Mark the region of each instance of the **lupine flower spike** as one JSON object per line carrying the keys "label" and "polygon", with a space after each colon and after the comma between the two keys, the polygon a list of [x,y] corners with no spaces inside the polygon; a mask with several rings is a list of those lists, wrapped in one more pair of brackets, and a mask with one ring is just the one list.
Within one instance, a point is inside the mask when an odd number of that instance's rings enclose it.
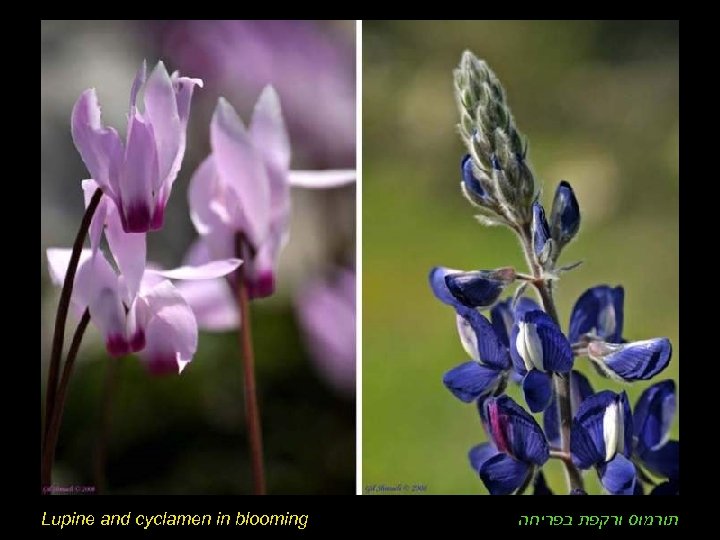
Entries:
{"label": "lupine flower spike", "polygon": [[[535,495],[552,495],[541,468],[549,459],[558,458],[566,469],[567,494],[586,495],[582,471],[595,469],[606,493],[627,495],[644,494],[643,484],[653,484],[651,494],[679,493],[679,441],[668,439],[675,408],[675,383],[667,379],[643,391],[633,414],[625,391],[594,390],[582,369],[589,364],[601,375],[619,384],[649,379],[666,369],[672,357],[672,343],[665,337],[628,342],[624,337],[624,287],[601,285],[586,290],[574,305],[566,334],[561,327],[553,296],[554,282],[580,263],[557,266],[564,248],[577,237],[581,222],[580,206],[570,182],[563,180],[557,185],[549,215],[543,207],[528,158],[528,146],[516,126],[501,83],[485,62],[466,51],[454,73],[456,99],[460,116],[459,133],[468,151],[460,159],[460,183],[462,194],[472,203],[481,224],[508,226],[519,238],[529,269],[529,275],[510,267],[493,270],[464,271],[438,266],[430,270],[429,283],[434,296],[453,309],[460,341],[471,359],[452,368],[441,377],[445,386],[459,401],[476,404],[490,441],[470,449],[469,462],[491,494],[521,494],[532,484]],[[543,412],[544,430],[526,410],[507,395],[508,381],[519,383],[529,412]],[[523,296],[530,285],[536,289],[539,303]],[[517,281],[518,285],[511,297],[500,298]],[[649,475],[666,479],[657,485]],[[489,309],[489,319],[480,313]]]}

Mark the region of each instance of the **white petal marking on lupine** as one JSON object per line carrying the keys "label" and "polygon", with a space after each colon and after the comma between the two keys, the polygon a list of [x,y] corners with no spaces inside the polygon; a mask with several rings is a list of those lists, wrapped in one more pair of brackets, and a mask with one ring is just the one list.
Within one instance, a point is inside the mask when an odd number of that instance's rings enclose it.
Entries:
{"label": "white petal marking on lupine", "polygon": [[612,303],[608,303],[601,311],[598,316],[598,326],[601,327],[606,335],[614,333],[616,328],[616,315],[614,306]]}
{"label": "white petal marking on lupine", "polygon": [[516,348],[524,363],[527,370],[536,369],[544,371],[543,356],[543,348],[535,325],[522,322],[520,322],[518,334],[516,340]]}
{"label": "white petal marking on lupine", "polygon": [[457,327],[461,342],[465,351],[477,362],[480,362],[478,351],[478,343],[476,334],[469,322],[465,318],[458,314],[456,314]]}
{"label": "white petal marking on lupine", "polygon": [[603,418],[603,436],[605,444],[605,461],[607,462],[613,459],[617,452],[622,453],[624,448],[624,419],[621,405],[614,400],[606,409]]}

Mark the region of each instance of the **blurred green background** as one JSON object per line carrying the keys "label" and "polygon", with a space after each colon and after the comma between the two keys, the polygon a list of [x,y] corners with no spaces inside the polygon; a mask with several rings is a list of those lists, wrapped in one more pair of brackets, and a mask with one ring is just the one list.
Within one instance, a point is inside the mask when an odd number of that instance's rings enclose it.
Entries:
{"label": "blurred green background", "polygon": [[[487,493],[467,461],[467,450],[485,439],[475,407],[458,401],[442,385],[443,372],[467,359],[457,337],[452,309],[435,300],[427,283],[427,273],[434,264],[470,270],[524,265],[520,250],[510,230],[482,227],[473,220],[473,209],[461,195],[459,165],[464,149],[454,128],[457,121],[451,74],[465,48],[486,60],[504,84],[516,124],[529,141],[529,158],[537,179],[544,185],[543,203],[550,204],[557,181],[567,179],[577,192],[583,220],[579,237],[565,251],[560,261],[585,260],[580,268],[562,277],[555,296],[565,330],[574,300],[588,287],[603,283],[625,285],[625,337],[629,340],[668,335],[675,347],[670,367],[653,381],[624,386],[598,377],[583,358],[577,364],[596,388],[627,389],[632,405],[645,387],[667,377],[677,378],[680,353],[678,338],[678,22],[605,21],[367,21],[363,23],[363,402],[363,485],[425,484],[429,493]],[[551,489],[565,493],[562,469],[553,460],[544,468]],[[594,472],[586,473],[590,493],[600,493]],[[508,393],[524,404],[515,384]],[[673,425],[673,438],[679,433],[677,415]]]}
{"label": "blurred green background", "polygon": [[[203,78],[205,85],[193,95],[186,154],[167,209],[164,229],[148,235],[148,259],[169,268],[178,266],[197,235],[191,223],[187,205],[187,187],[194,170],[209,153],[208,125],[219,95],[226,96],[246,122],[261,88],[273,83],[280,96],[292,147],[293,169],[355,168],[355,21],[41,21],[41,135],[41,397],[43,393],[59,291],[50,284],[45,257],[45,248],[71,246],[84,210],[80,181],[89,175],[70,137],[70,116],[74,102],[85,88],[96,87],[105,124],[116,127],[124,137],[130,86],[143,58],[151,69],[160,58],[171,72],[178,68],[183,75]],[[150,377],[134,355],[110,361],[98,332],[91,325],[81,347],[70,386],[54,467],[54,485],[96,486],[108,494],[246,494],[251,492],[239,343],[236,334],[200,332],[198,353],[180,376]],[[334,276],[338,268],[355,266],[355,185],[329,190],[292,190],[291,238],[281,256],[276,295],[252,303],[257,383],[262,418],[267,485],[269,494],[351,494],[355,492],[356,450],[354,375],[354,341],[345,343],[350,353],[329,360],[321,358],[301,315],[301,298],[318,280]],[[65,351],[77,321],[68,317]]]}

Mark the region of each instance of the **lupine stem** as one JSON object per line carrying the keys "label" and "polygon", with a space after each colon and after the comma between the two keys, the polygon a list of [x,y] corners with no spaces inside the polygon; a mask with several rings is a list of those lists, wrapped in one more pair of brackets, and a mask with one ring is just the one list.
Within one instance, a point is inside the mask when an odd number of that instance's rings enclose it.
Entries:
{"label": "lupine stem", "polygon": [[73,245],[71,256],[65,276],[56,316],[46,390],[45,411],[45,424],[43,450],[47,445],[47,434],[55,405],[61,359],[63,350],[65,326],[72,292],[74,284],[74,280],[83,246],[94,214],[103,194],[102,190],[98,188],[93,195],[83,217]]}
{"label": "lupine stem", "polygon": [[41,480],[42,486],[49,486],[52,479],[52,471],[55,452],[59,434],[69,382],[76,357],[85,331],[90,321],[90,317],[89,310],[86,308],[78,325],[75,331],[67,357],[63,369],[62,376],[57,389],[56,402],[50,420],[42,455]]}
{"label": "lupine stem", "polygon": [[119,362],[112,359],[108,362],[106,370],[106,376],[103,390],[100,423],[96,444],[94,458],[94,480],[97,495],[105,492],[106,486],[106,462],[108,442],[112,413],[112,409],[115,397],[118,380],[118,374]]}
{"label": "lupine stem", "polygon": [[[533,283],[546,313],[559,325],[559,320],[551,289],[548,282],[541,277],[541,269],[536,260],[532,245],[532,236],[529,223],[519,233],[525,257],[535,279]],[[570,455],[570,436],[572,417],[570,394],[570,378],[561,374],[553,373],[553,385],[558,408],[559,427],[561,443],[561,449],[564,454]],[[566,477],[570,490],[577,489],[584,489],[582,477],[579,471],[570,459],[564,460]]]}
{"label": "lupine stem", "polygon": [[[254,363],[254,354],[250,314],[250,302],[243,262],[236,271],[237,282],[236,283],[237,301],[240,314],[240,320],[239,337],[242,350],[243,375],[246,419],[250,448],[251,466],[254,494],[259,495],[266,494],[262,444],[262,435],[260,413],[257,399]],[[238,234],[236,238],[236,252],[239,257],[245,259],[250,247],[245,245],[244,235]]]}

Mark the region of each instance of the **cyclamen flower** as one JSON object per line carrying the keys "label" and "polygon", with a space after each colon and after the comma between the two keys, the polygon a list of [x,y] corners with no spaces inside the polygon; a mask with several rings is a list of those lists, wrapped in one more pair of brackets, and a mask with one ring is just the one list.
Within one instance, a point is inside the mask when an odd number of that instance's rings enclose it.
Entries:
{"label": "cyclamen flower", "polygon": [[573,462],[581,469],[596,468],[602,484],[609,493],[617,495],[633,495],[636,484],[636,473],[634,464],[630,461],[633,443],[633,419],[626,393],[617,394],[611,391],[602,391],[584,400],[572,422],[570,446]]}
{"label": "cyclamen flower", "polygon": [[348,394],[355,394],[356,326],[356,307],[355,290],[356,278],[354,270],[343,269],[333,280],[316,280],[304,287],[297,299],[296,306],[299,317],[299,323],[303,331],[316,368],[322,377],[339,390]]}
{"label": "cyclamen flower", "polygon": [[[93,323],[103,335],[108,353],[115,357],[134,352],[140,352],[147,368],[153,374],[180,373],[196,353],[198,332],[195,317],[190,307],[169,279],[192,280],[217,278],[235,270],[242,261],[235,259],[214,261],[198,267],[186,266],[170,270],[153,269],[146,265],[146,234],[124,233],[118,211],[111,199],[103,198],[91,225],[91,249],[83,249],[75,279],[71,302],[78,315],[88,308]],[[62,285],[70,258],[71,249],[48,249],[47,254],[51,279],[57,285]],[[103,228],[118,271],[114,269],[99,247]],[[94,181],[84,181],[84,188],[91,193],[97,188]]]}
{"label": "cyclamen flower", "polygon": [[511,357],[516,370],[524,377],[522,384],[526,402],[532,412],[538,412],[546,409],[551,402],[552,394],[552,372],[565,373],[571,370],[573,365],[573,353],[570,343],[550,316],[539,310],[530,310],[526,311],[516,311],[515,318],[510,338]]}
{"label": "cyclamen flower", "polygon": [[515,271],[511,268],[503,268],[491,271],[481,270],[467,272],[439,266],[431,270],[429,276],[430,285],[436,297],[445,303],[458,309],[466,308],[487,307],[495,303],[503,292],[504,288],[515,280]]}
{"label": "cyclamen flower", "polygon": [[465,308],[459,309],[456,316],[458,331],[463,346],[472,359],[448,371],[443,378],[444,385],[460,400],[468,403],[488,394],[501,392],[505,386],[508,372],[512,367],[507,347],[502,342],[500,337],[491,323],[474,309]]}
{"label": "cyclamen flower", "polygon": [[[203,80],[183,77],[176,72],[169,76],[163,62],[159,62],[146,81],[146,65],[144,61],[131,87],[126,145],[122,142],[116,130],[102,125],[100,108],[95,90],[89,89],[83,92],[73,108],[71,124],[73,141],[92,177],[102,189],[104,194],[113,200],[118,210],[123,229],[126,233],[141,233],[159,229],[163,226],[165,208],[184,155],[186,143],[186,132],[191,100],[195,86],[203,86]],[[135,102],[142,88],[144,111],[140,110]]]}
{"label": "cyclamen flower", "polygon": [[516,491],[528,482],[538,467],[542,467],[549,457],[549,447],[542,430],[533,417],[508,396],[504,395],[496,398],[487,398],[484,402],[480,401],[478,405],[483,425],[490,436],[491,442],[481,444],[472,448],[469,453],[470,466],[476,471],[491,494],[496,495],[506,495]]}
{"label": "cyclamen flower", "polygon": [[[230,104],[223,97],[219,100],[212,119],[210,130],[212,153],[199,167],[192,178],[188,195],[192,221],[210,253],[219,258],[242,256],[245,265],[244,270],[250,298],[265,297],[274,293],[277,262],[280,251],[287,241],[291,206],[290,186],[325,188],[339,186],[355,180],[355,170],[326,171],[290,171],[290,146],[277,94],[269,85],[262,92],[255,107],[250,124],[247,129]],[[238,234],[242,234],[248,248],[244,254],[237,253],[236,242]]]}
{"label": "cyclamen flower", "polygon": [[679,478],[679,441],[669,440],[670,434],[670,428],[675,411],[675,383],[671,380],[664,380],[646,389],[641,395],[636,404],[634,412],[634,452],[641,464],[655,474],[667,478],[671,482],[676,482]]}

